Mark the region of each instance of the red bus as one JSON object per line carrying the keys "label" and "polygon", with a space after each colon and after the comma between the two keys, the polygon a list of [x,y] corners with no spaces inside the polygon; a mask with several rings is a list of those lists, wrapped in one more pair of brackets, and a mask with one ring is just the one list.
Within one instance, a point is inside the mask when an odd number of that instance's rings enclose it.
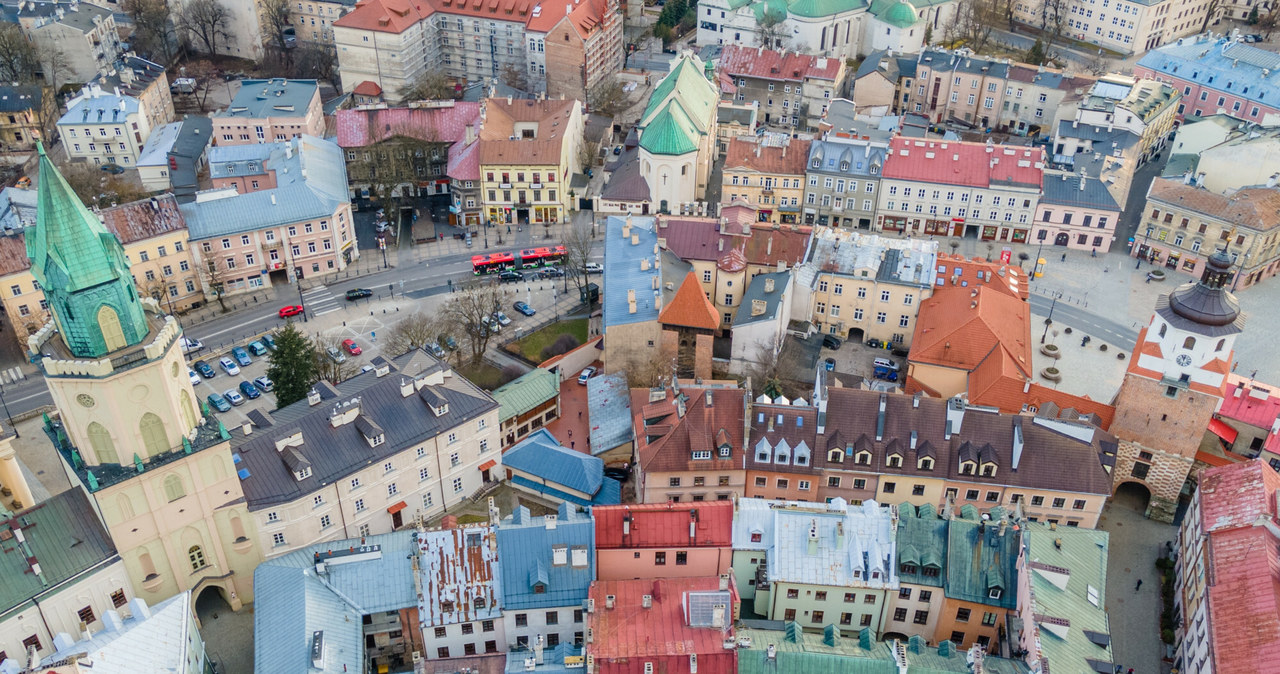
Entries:
{"label": "red bus", "polygon": [[561,264],[566,253],[564,246],[555,246],[520,250],[517,256],[520,260],[520,266],[525,269],[557,264]]}
{"label": "red bus", "polygon": [[495,273],[514,267],[516,263],[514,255],[509,253],[497,253],[472,256],[473,273],[476,275]]}

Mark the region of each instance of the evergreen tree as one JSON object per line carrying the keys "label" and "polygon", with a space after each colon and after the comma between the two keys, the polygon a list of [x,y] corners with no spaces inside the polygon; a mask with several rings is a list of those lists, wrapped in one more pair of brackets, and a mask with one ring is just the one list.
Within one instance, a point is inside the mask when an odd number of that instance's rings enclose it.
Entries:
{"label": "evergreen tree", "polygon": [[1026,58],[1028,63],[1035,65],[1040,65],[1044,63],[1046,59],[1043,45],[1038,38],[1028,52]]}
{"label": "evergreen tree", "polygon": [[289,321],[284,328],[276,333],[276,350],[270,354],[267,376],[272,380],[277,401],[277,408],[283,408],[301,399],[305,399],[310,388],[317,378],[314,352],[315,348],[309,339],[299,330],[293,322]]}

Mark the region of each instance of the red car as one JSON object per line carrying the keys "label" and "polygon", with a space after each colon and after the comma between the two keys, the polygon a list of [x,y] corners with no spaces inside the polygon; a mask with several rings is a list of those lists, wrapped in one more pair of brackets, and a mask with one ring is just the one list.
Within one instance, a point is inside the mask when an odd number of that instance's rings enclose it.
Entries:
{"label": "red car", "polygon": [[350,355],[360,355],[362,351],[361,347],[352,339],[347,339],[342,342],[343,347]]}
{"label": "red car", "polygon": [[290,305],[280,309],[278,313],[280,318],[284,318],[294,316],[303,313],[304,307],[300,305]]}

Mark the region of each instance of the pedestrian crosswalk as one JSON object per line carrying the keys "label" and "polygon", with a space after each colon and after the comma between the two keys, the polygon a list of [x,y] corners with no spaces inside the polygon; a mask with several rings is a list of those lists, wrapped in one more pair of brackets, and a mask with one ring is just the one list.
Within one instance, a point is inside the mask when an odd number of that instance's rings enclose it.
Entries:
{"label": "pedestrian crosswalk", "polygon": [[314,317],[342,309],[341,299],[325,286],[321,285],[302,292],[303,304],[307,312]]}

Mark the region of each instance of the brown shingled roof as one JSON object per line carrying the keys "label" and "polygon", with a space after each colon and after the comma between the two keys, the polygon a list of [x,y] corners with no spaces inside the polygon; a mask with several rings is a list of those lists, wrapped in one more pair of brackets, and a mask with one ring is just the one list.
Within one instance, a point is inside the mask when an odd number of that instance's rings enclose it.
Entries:
{"label": "brown shingled roof", "polygon": [[24,271],[30,269],[30,261],[27,256],[24,237],[20,232],[10,236],[0,236],[0,277]]}
{"label": "brown shingled roof", "polygon": [[[744,418],[747,392],[736,388],[700,388],[680,387],[680,393],[686,397],[685,414],[680,417],[672,390],[667,390],[663,401],[648,403],[649,389],[632,389],[632,407],[638,460],[644,471],[722,470],[741,467],[741,453],[744,442]],[[716,449],[726,438],[731,449],[729,457],[721,457]],[[692,450],[710,450],[713,458],[693,460]],[[711,396],[712,406],[706,406],[706,396]],[[646,424],[646,420],[662,422]]]}
{"label": "brown shingled roof", "polygon": [[742,138],[734,138],[730,140],[724,165],[724,171],[743,170],[752,170],[775,175],[804,175],[811,141],[805,140],[791,140],[786,147],[774,147],[762,145],[760,141],[754,141]]}
{"label": "brown shingled roof", "polygon": [[100,214],[106,228],[116,234],[122,246],[171,232],[187,229],[185,221],[172,194],[165,194],[160,196],[120,205],[102,210]]}
{"label": "brown shingled roof", "polygon": [[[1148,200],[1164,202],[1172,206],[1192,210],[1234,225],[1239,225],[1257,231],[1268,231],[1280,224],[1280,188],[1253,187],[1241,189],[1230,195],[1224,195],[1191,185],[1186,185],[1179,179],[1157,178],[1151,185]],[[1152,207],[1158,208],[1159,204],[1151,203]]]}

